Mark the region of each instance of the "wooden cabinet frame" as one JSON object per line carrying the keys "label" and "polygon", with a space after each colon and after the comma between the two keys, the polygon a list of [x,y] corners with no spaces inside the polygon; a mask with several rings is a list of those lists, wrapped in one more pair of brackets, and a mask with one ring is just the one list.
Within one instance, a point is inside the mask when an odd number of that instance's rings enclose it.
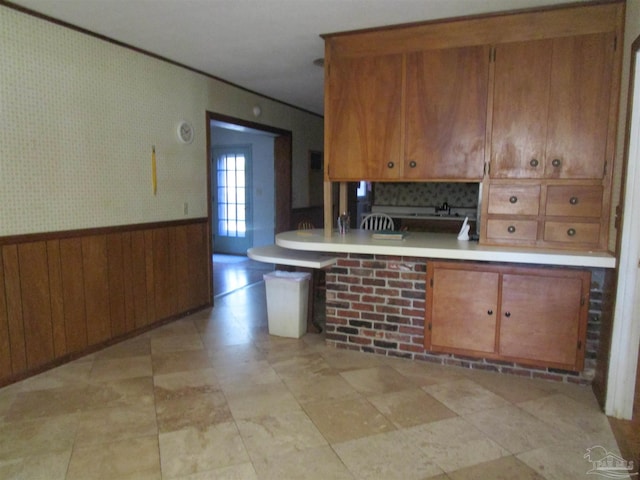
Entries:
{"label": "wooden cabinet frame", "polygon": [[428,351],[511,361],[519,364],[576,371],[582,371],[584,364],[591,272],[577,269],[526,267],[465,262],[438,261],[427,264],[427,281],[424,346]]}

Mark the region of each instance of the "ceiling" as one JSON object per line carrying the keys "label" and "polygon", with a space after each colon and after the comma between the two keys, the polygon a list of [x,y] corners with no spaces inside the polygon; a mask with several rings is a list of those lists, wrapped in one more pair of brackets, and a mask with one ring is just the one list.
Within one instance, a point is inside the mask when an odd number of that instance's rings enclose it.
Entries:
{"label": "ceiling", "polygon": [[216,77],[257,93],[318,114],[323,114],[323,71],[312,62],[323,55],[323,41],[320,34],[466,15],[564,3],[568,0],[12,0],[11,3],[155,54]]}

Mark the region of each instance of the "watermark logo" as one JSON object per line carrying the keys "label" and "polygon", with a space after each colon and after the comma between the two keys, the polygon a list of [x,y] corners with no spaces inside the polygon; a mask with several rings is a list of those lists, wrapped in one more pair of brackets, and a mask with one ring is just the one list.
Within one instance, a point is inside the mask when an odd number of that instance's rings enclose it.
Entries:
{"label": "watermark logo", "polygon": [[631,476],[635,476],[639,473],[632,473],[634,469],[634,461],[627,461],[618,455],[608,451],[600,445],[596,445],[586,449],[584,456],[592,465],[592,469],[585,473],[592,474],[614,479],[627,479]]}

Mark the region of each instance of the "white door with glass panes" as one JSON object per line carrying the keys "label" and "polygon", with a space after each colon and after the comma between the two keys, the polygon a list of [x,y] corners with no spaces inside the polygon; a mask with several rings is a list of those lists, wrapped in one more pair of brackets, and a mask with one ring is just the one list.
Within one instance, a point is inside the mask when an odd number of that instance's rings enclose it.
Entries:
{"label": "white door with glass panes", "polygon": [[214,172],[212,185],[213,245],[213,252],[244,255],[252,245],[251,186],[251,154],[252,150],[250,145],[240,145],[238,146],[221,146],[213,147],[212,158],[212,168]]}

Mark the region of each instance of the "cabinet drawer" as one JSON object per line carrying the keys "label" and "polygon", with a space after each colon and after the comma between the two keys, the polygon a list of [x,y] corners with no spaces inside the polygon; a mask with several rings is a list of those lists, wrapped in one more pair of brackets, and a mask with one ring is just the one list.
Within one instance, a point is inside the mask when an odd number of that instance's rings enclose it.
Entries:
{"label": "cabinet drawer", "polygon": [[537,215],[539,210],[540,186],[536,185],[491,185],[489,195],[488,213],[491,214],[533,215]]}
{"label": "cabinet drawer", "polygon": [[575,216],[597,218],[601,216],[603,190],[601,186],[559,186],[548,186],[547,190],[546,211],[546,216]]}
{"label": "cabinet drawer", "polygon": [[544,241],[572,243],[581,243],[596,244],[599,242],[600,228],[600,224],[596,223],[566,222],[546,221],[544,228]]}
{"label": "cabinet drawer", "polygon": [[487,238],[492,239],[526,240],[536,241],[537,236],[537,221],[533,220],[519,220],[487,219]]}

